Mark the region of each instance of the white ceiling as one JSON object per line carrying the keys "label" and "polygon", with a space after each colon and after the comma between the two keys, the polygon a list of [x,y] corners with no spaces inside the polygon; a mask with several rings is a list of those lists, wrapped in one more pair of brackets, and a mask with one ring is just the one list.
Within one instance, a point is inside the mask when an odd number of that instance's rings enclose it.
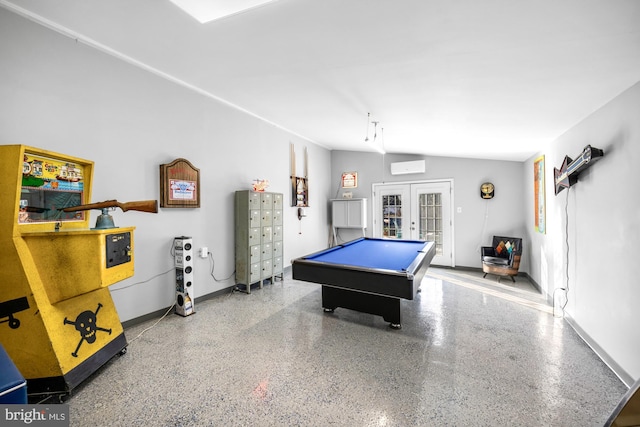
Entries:
{"label": "white ceiling", "polygon": [[203,25],[168,0],[0,0],[1,5],[184,85],[232,105],[329,149],[373,151],[373,124],[367,128],[367,112],[378,125],[376,142],[388,152],[523,161],[640,79],[640,0],[281,0]]}

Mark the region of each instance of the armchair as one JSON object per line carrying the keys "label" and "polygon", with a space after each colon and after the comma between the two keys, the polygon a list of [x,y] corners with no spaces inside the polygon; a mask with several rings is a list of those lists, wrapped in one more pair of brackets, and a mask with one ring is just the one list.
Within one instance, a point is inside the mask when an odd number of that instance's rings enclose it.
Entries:
{"label": "armchair", "polygon": [[482,268],[484,273],[483,278],[488,274],[498,275],[498,281],[501,276],[509,276],[514,283],[514,278],[518,273],[519,266],[522,252],[522,239],[509,237],[493,236],[492,247],[481,247],[481,252]]}

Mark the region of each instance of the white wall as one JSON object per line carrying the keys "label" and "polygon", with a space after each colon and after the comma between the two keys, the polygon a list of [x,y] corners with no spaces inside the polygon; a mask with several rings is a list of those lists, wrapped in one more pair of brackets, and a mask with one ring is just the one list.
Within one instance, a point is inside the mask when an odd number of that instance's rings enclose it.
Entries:
{"label": "white wall", "polygon": [[[565,133],[539,154],[545,154],[546,170],[547,234],[534,233],[533,227],[527,227],[528,237],[532,243],[530,274],[551,298],[556,288],[568,288],[565,316],[601,356],[627,384],[640,377],[640,332],[637,307],[640,300],[640,288],[635,264],[638,258],[637,249],[640,245],[640,200],[637,185],[640,181],[640,83],[638,83]],[[566,154],[575,160],[587,144],[604,150],[604,157],[582,173],[577,184],[554,196],[553,168],[560,168]],[[531,185],[526,185],[526,198],[528,223],[533,224],[533,190]],[[525,181],[533,182],[533,157],[526,162]],[[560,299],[565,292],[558,291],[555,295]],[[568,225],[568,249],[566,242]]]}
{"label": "white wall", "polygon": [[[343,172],[358,171],[358,187],[352,191],[354,197],[364,197],[369,199],[367,236],[373,236],[372,221],[373,213],[372,184],[445,179],[453,179],[454,205],[453,219],[455,230],[454,254],[456,266],[481,268],[480,246],[491,245],[492,235],[523,236],[526,229],[524,208],[525,204],[523,192],[524,183],[523,162],[517,162],[392,154],[383,155],[376,153],[368,153],[345,151],[331,151],[332,198],[341,197],[340,179]],[[425,159],[426,168],[425,173],[391,176],[389,163]],[[496,189],[494,198],[490,200],[480,199],[480,185],[486,181],[494,182]],[[526,253],[530,245],[525,241],[525,254],[520,270],[527,273]],[[358,231],[340,230],[341,235],[345,238],[357,236]]]}
{"label": "white wall", "polygon": [[[284,192],[286,201],[290,202],[289,169],[289,143],[294,143],[298,154],[307,146],[310,165],[310,207],[302,223],[298,222],[295,208],[285,208],[284,260],[287,267],[291,259],[325,247],[327,225],[325,201],[329,196],[330,151],[289,134],[262,121],[31,22],[0,7],[0,144],[22,144],[95,161],[95,169],[92,202],[114,199],[121,201],[159,199],[159,166],[178,158],[186,158],[201,170],[201,207],[197,209],[163,209],[157,214],[115,211],[112,215],[117,226],[135,226],[135,276],[110,287],[116,306],[123,321],[168,307],[175,297],[175,274],[168,273],[146,283],[129,286],[171,269],[174,264],[170,252],[173,236],[193,236],[195,248],[207,246],[214,256],[216,278],[230,277],[234,270],[233,192],[249,188],[256,177],[272,182],[267,191]],[[209,274],[209,261],[197,257],[195,267],[194,293],[199,297],[233,285],[234,281],[215,282]],[[92,210],[91,221],[100,213]]]}

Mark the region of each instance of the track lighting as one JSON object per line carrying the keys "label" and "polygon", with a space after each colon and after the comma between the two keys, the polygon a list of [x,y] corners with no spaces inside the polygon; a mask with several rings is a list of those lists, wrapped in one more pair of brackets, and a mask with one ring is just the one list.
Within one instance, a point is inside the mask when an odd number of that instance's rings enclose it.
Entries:
{"label": "track lighting", "polygon": [[[368,136],[369,129],[369,125],[371,122],[374,126],[374,132],[372,144],[373,148],[378,152],[385,155],[384,146],[383,147],[384,141],[381,141],[381,145],[379,146],[376,141],[377,139],[377,127],[380,121],[371,121],[370,118],[371,117],[370,113],[367,113],[367,125],[366,136],[364,141],[367,143],[369,142],[369,134]],[[383,137],[383,128],[381,127],[382,139]]]}
{"label": "track lighting", "polygon": [[367,113],[367,121],[366,136],[364,141],[367,142],[369,141],[368,134],[369,125],[370,119],[370,113]]}

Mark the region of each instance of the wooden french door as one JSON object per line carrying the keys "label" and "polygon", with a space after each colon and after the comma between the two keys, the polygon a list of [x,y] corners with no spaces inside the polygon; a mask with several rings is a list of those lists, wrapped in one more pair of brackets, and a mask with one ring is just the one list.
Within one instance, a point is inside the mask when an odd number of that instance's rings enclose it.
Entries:
{"label": "wooden french door", "polygon": [[437,265],[454,266],[453,250],[452,200],[452,188],[451,181],[435,181],[433,182],[423,182],[396,184],[374,184],[374,236],[385,238],[433,241],[436,245],[436,255],[431,263]]}

